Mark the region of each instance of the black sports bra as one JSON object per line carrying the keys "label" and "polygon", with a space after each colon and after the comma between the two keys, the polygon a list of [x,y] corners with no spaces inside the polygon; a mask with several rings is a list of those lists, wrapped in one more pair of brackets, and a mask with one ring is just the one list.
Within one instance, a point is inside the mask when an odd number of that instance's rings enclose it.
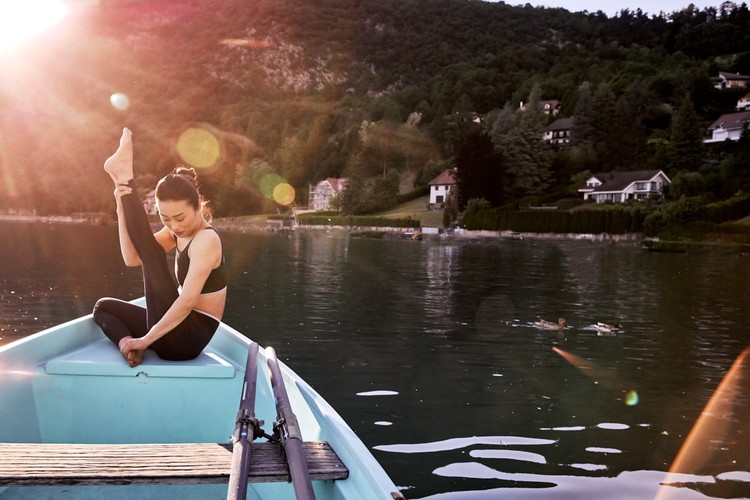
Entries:
{"label": "black sports bra", "polygon": [[[201,293],[204,294],[217,292],[223,289],[227,286],[226,272],[224,266],[224,256],[222,251],[222,258],[219,267],[213,269],[206,280]],[[175,271],[178,283],[182,286],[188,273],[190,260],[188,252],[192,239],[181,252],[176,248]],[[216,231],[213,227],[210,226],[203,229],[210,229]],[[175,235],[175,245],[177,242],[177,238]]]}

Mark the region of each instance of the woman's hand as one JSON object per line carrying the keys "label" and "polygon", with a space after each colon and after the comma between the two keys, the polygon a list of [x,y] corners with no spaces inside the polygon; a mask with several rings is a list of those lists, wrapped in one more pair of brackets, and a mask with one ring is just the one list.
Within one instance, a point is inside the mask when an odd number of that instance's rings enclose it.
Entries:
{"label": "woman's hand", "polygon": [[146,348],[151,344],[149,342],[142,338],[123,337],[118,344],[121,353],[128,363],[131,368],[140,365]]}
{"label": "woman's hand", "polygon": [[147,341],[142,338],[132,338],[123,340],[120,344],[120,350],[123,356],[127,358],[129,353],[136,351],[141,352],[145,350],[150,345]]}
{"label": "woman's hand", "polygon": [[118,184],[115,189],[114,194],[118,208],[122,207],[121,201],[121,197],[128,194],[132,193],[132,188],[126,185]]}

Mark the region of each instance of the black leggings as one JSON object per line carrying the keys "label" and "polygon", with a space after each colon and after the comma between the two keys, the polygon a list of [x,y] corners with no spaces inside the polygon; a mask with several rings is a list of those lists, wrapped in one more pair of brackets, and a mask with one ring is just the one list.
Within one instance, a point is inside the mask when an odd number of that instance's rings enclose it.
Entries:
{"label": "black leggings", "polygon": [[[128,336],[136,338],[144,336],[164,315],[180,294],[168,265],[165,251],[154,237],[147,216],[137,192],[135,181],[131,180],[128,184],[134,192],[121,197],[122,206],[128,235],[140,258],[142,266],[146,304],[146,308],[122,300],[111,298],[100,299],[96,304],[93,311],[94,320],[113,343],[118,346],[121,339]],[[149,346],[159,357],[169,360],[186,360],[196,358],[209,342],[219,325],[219,321],[212,317],[193,310],[182,322],[171,331]]]}

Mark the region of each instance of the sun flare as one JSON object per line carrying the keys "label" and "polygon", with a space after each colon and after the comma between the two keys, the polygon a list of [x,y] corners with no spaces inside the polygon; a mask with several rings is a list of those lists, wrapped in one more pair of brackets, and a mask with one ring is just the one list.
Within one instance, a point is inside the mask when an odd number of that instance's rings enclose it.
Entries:
{"label": "sun flare", "polygon": [[68,9],[63,0],[3,0],[0,4],[0,52],[11,50],[28,40],[40,34],[60,21],[66,14]]}

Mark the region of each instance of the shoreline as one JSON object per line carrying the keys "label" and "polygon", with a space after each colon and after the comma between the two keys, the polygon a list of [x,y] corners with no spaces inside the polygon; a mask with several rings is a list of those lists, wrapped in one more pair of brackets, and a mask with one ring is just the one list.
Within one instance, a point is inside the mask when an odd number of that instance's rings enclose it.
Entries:
{"label": "shoreline", "polygon": [[77,216],[43,216],[35,215],[13,214],[0,214],[0,221],[21,222],[59,223],[76,224],[94,223],[98,222],[102,223],[101,219],[97,220],[93,217]]}
{"label": "shoreline", "polygon": [[[744,254],[750,254],[750,245],[718,241],[664,240],[646,237],[641,233],[627,233],[618,235],[605,233],[596,234],[590,233],[525,233],[502,230],[498,231],[470,231],[459,229],[453,231],[436,234],[422,233],[422,240],[461,240],[468,241],[513,240],[578,241],[639,247],[646,250],[659,252],[682,253],[697,251],[714,251]],[[215,218],[211,223],[218,229],[231,232],[252,233],[275,233],[299,231],[334,231],[351,234],[371,231],[387,233],[406,240],[413,239],[403,236],[407,228],[386,228],[335,226],[306,226],[292,229],[269,224],[265,221],[241,222],[234,218]],[[13,222],[33,222],[49,224],[85,224],[102,225],[115,224],[114,219],[106,214],[94,214],[59,216],[45,216],[25,214],[0,214],[0,221]]]}

